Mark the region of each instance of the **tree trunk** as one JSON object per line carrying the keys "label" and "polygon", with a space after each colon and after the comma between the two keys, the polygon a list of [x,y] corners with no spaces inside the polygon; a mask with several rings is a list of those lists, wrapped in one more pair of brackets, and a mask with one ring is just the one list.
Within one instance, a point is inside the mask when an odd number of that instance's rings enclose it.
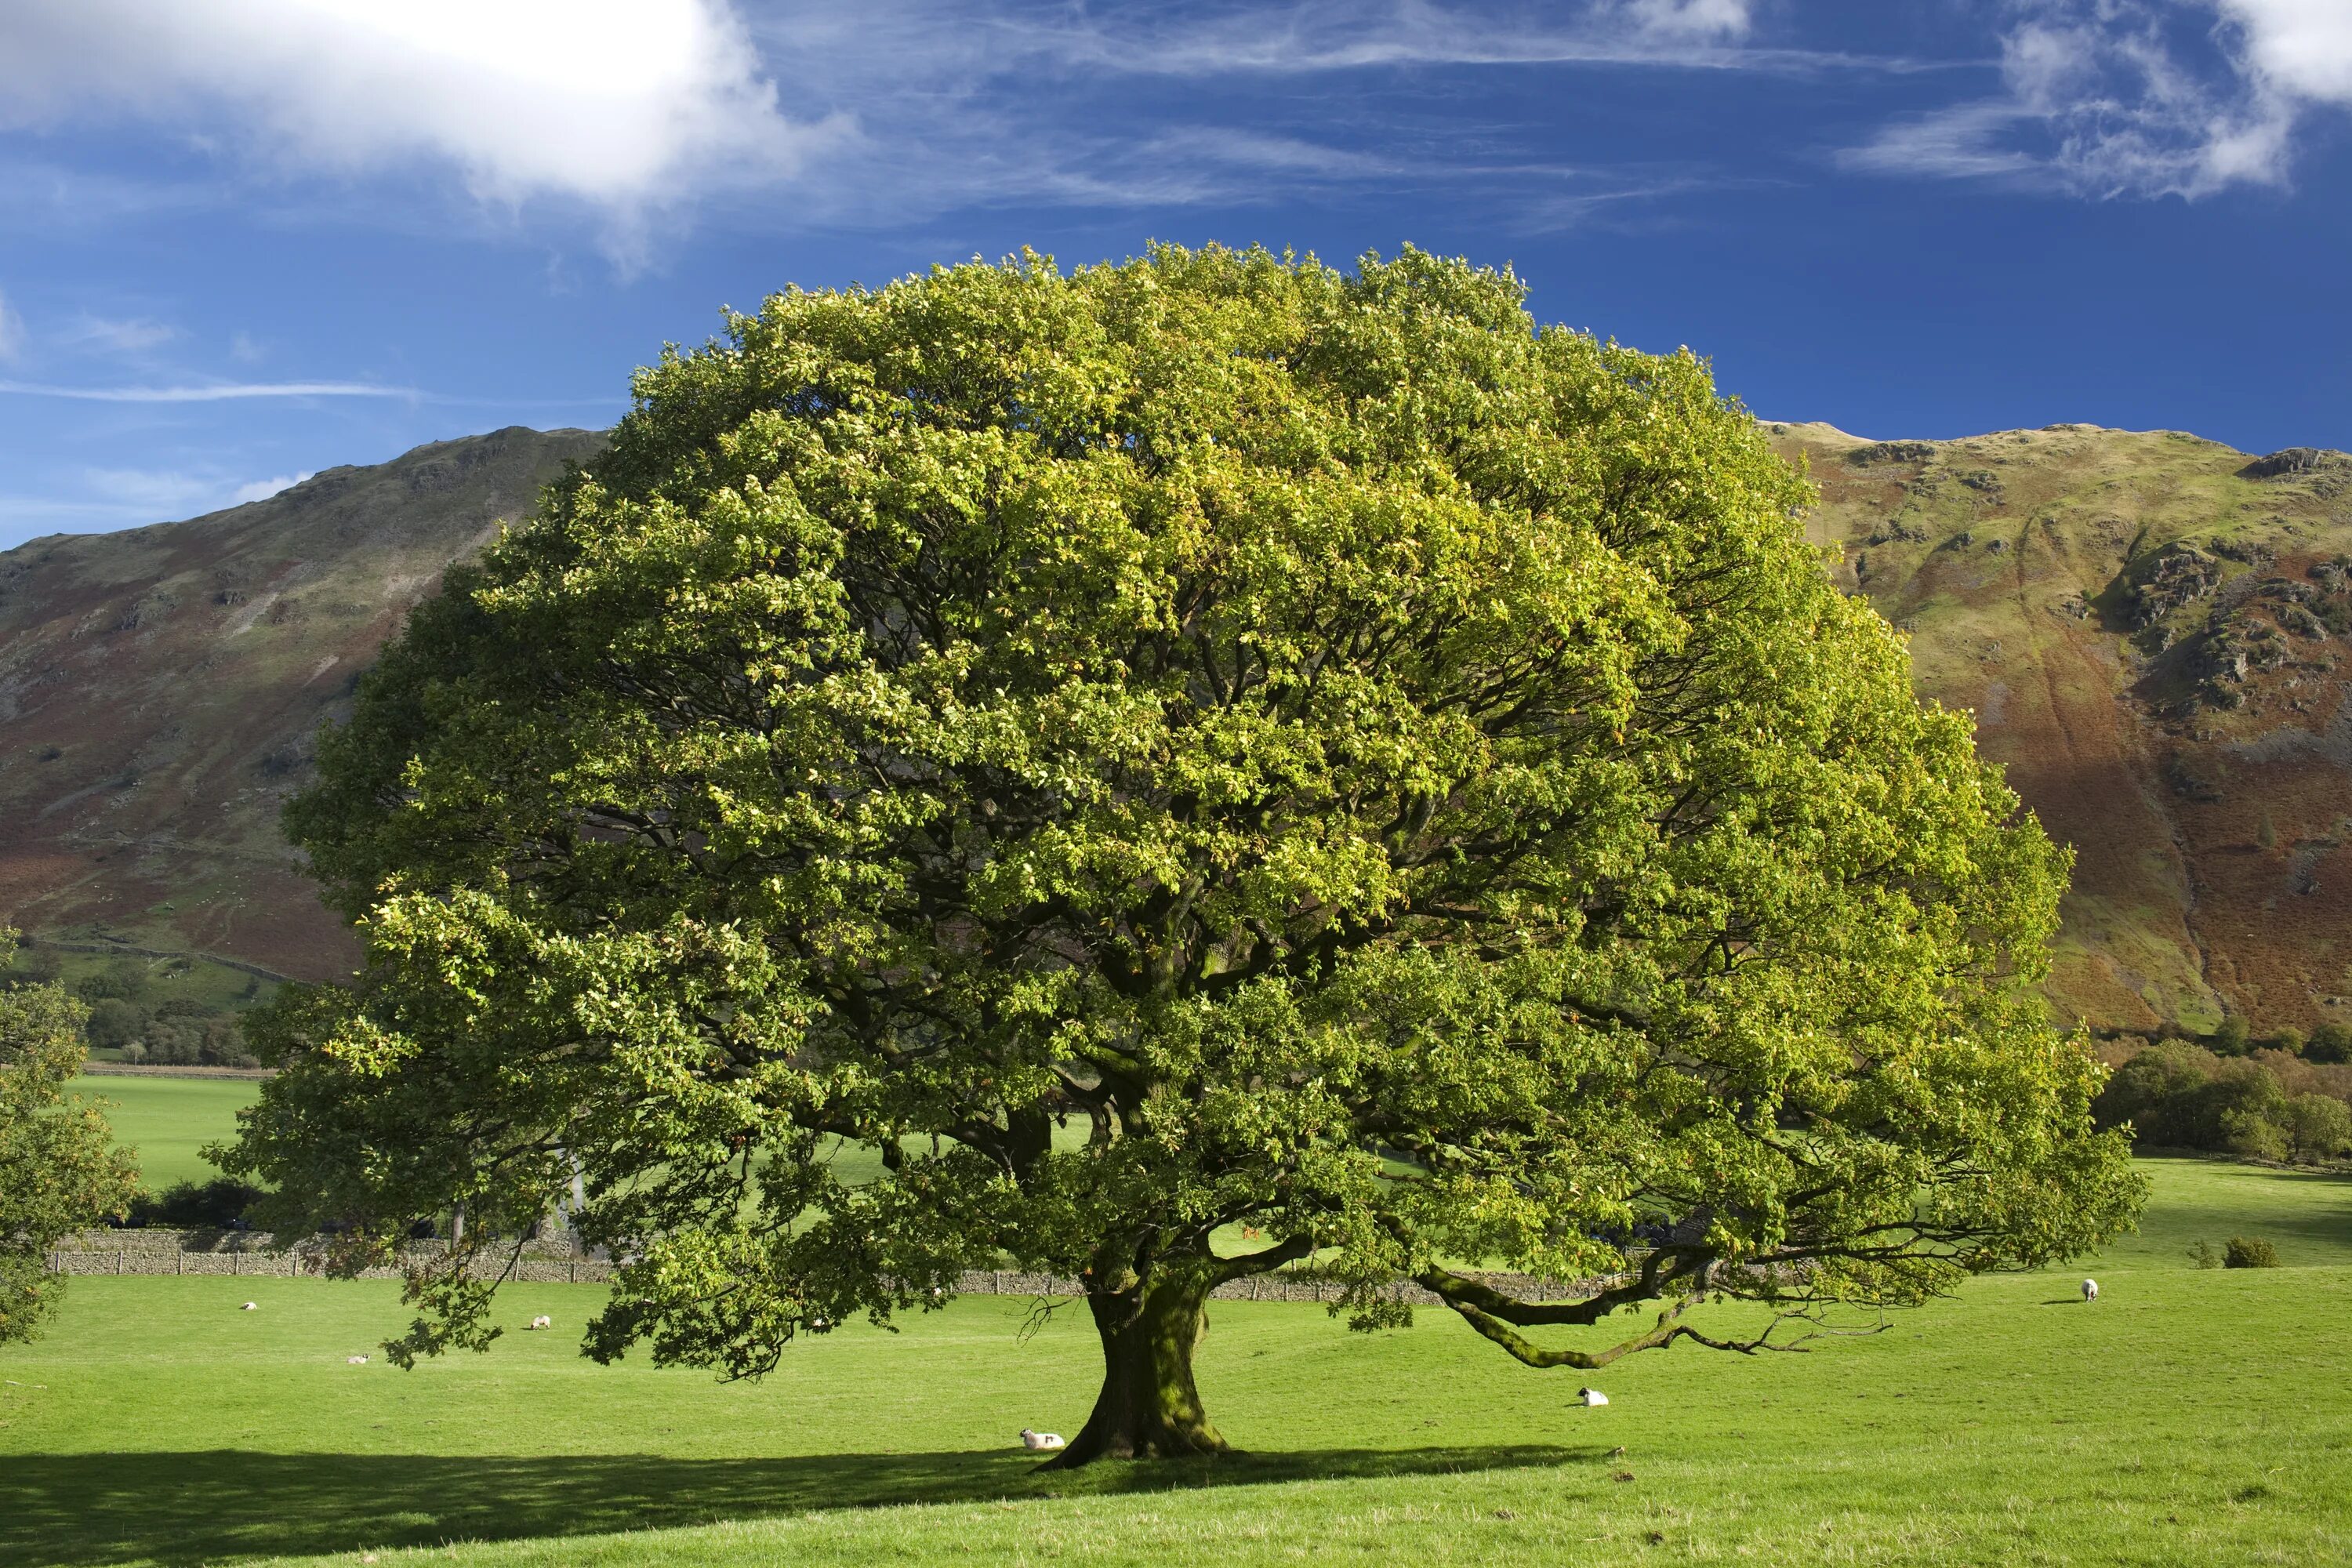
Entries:
{"label": "tree trunk", "polygon": [[1087,1300],[1104,1347],[1105,1378],[1092,1414],[1083,1429],[1046,1468],[1070,1468],[1104,1458],[1173,1458],[1218,1455],[1229,1447],[1207,1419],[1192,1374],[1193,1352],[1205,1329],[1209,1281],[1186,1275],[1164,1275],[1143,1283],[1129,1274],[1122,1290],[1090,1290]]}

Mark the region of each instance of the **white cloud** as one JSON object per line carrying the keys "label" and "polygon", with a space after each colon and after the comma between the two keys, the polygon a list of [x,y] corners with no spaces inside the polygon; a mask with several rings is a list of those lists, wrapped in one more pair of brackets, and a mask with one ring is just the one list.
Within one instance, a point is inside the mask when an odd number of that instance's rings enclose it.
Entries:
{"label": "white cloud", "polygon": [[173,386],[80,387],[0,380],[0,393],[83,401],[142,404],[199,403],[280,397],[381,397],[416,398],[422,395],[414,389],[350,382],[240,383]]}
{"label": "white cloud", "polygon": [[59,335],[58,341],[66,347],[93,349],[107,353],[134,354],[153,349],[180,336],[178,328],[145,318],[118,319],[83,315]]}
{"label": "white cloud", "polygon": [[313,477],[313,471],[305,471],[298,474],[252,481],[237,488],[230,495],[229,505],[241,505],[263,500]]}
{"label": "white cloud", "polygon": [[341,174],[399,170],[421,162],[456,166],[475,195],[503,204],[555,195],[635,215],[731,180],[787,175],[825,132],[783,115],[750,41],[724,0],[14,0],[0,10],[0,119],[39,125],[105,117],[152,121],[202,142],[226,141],[282,170]]}
{"label": "white cloud", "polygon": [[[1868,143],[1843,155],[1848,164],[1879,172],[1959,177],[1995,176],[2096,196],[2205,196],[2239,184],[2283,184],[2290,178],[2296,135],[2313,112],[2352,107],[2352,5],[2343,0],[2011,0],[2011,24],[2001,40],[2002,96],[1948,107],[1885,128]],[[2202,26],[2183,29],[2184,14],[2202,18]]]}
{"label": "white cloud", "polygon": [[1734,42],[1747,36],[1752,24],[1749,0],[1630,0],[1622,8],[1638,27],[1653,37]]}
{"label": "white cloud", "polygon": [[[1048,0],[0,0],[0,125],[141,124],[214,156],[212,203],[250,204],[254,177],[302,176],[290,202],[315,199],[321,179],[376,182],[357,195],[382,222],[406,209],[421,175],[455,174],[496,219],[551,197],[603,214],[610,245],[625,263],[644,253],[661,211],[717,198],[772,223],[890,222],[1002,202],[1113,205],[1275,200],[1313,181],[1370,186],[1444,181],[1495,159],[1491,150],[1387,126],[1306,129],[1267,92],[1242,124],[1210,125],[1194,101],[1166,84],[1434,68],[1594,67],[1793,73],[1913,68],[1918,62],[1768,46],[1757,40],[1762,0],[1200,0],[1184,5]],[[51,225],[88,210],[65,176],[30,169],[15,177]],[[1305,113],[1344,121],[1356,95],[1334,90]],[[1254,137],[1281,156],[1236,155],[1236,137]],[[135,213],[157,193],[124,191],[116,205]]]}

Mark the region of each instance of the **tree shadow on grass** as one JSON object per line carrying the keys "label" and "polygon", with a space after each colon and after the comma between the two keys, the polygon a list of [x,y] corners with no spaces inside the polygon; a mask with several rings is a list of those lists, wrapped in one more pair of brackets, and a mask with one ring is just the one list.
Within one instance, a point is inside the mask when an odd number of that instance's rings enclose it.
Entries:
{"label": "tree shadow on grass", "polygon": [[0,1469],[0,1561],[18,1568],[65,1568],[142,1560],[181,1565],[242,1554],[310,1555],[355,1550],[673,1527],[837,1509],[1502,1469],[1600,1461],[1601,1450],[1529,1446],[1244,1454],[1205,1461],[1095,1465],[1076,1472],[1038,1475],[1034,1458],[1014,1450],[707,1460],[626,1455],[485,1457],[215,1452],[11,1456]]}

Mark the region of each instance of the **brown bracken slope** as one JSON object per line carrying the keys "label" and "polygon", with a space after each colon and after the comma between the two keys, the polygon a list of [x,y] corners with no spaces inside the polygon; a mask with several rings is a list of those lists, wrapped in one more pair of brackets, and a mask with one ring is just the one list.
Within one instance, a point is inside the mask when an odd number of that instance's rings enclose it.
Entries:
{"label": "brown bracken slope", "polygon": [[[2352,616],[2352,458],[2302,450],[2257,458],[2193,437],[2068,426],[1948,442],[1864,440],[1820,425],[1771,425],[1775,443],[1808,467],[1823,497],[1808,527],[1837,552],[1831,569],[1909,633],[1922,693],[1977,713],[1980,744],[2078,861],[2050,992],[2061,1016],[2107,1028],[2210,1027],[2228,1008],[2263,1030],[2352,1016],[2352,716],[2343,674]],[[0,556],[0,916],[50,941],[207,954],[308,978],[347,970],[355,950],[320,904],[277,827],[279,805],[306,776],[315,731],[346,702],[353,678],[449,563],[530,509],[537,487],[600,446],[593,433],[512,430],[424,447],[379,468],[334,469],[268,500],[206,518],[108,536],[46,538]]]}
{"label": "brown bracken slope", "polygon": [[423,447],[383,466],[330,469],[268,500],[203,518],[100,536],[51,536],[0,555],[0,918],[51,940],[214,955],[304,978],[348,971],[356,947],[322,908],[278,828],[281,801],[305,778],[316,731],[347,701],[353,679],[452,560],[486,542],[501,520],[526,516],[540,486],[602,445],[592,432],[510,430]]}
{"label": "brown bracken slope", "polygon": [[2179,432],[2132,433],[2071,425],[1945,442],[1864,441],[1822,425],[1768,426],[1784,454],[1806,462],[1823,499],[1809,525],[1816,540],[1838,547],[1837,574],[1908,633],[1922,693],[1977,714],[1980,746],[2077,860],[2050,993],[2062,1016],[2109,1028],[2209,1027],[2227,1010],[2243,1013],[2258,1031],[2352,1016],[2352,715],[2343,671],[2352,624],[2352,457],[2302,448],[2259,458]]}

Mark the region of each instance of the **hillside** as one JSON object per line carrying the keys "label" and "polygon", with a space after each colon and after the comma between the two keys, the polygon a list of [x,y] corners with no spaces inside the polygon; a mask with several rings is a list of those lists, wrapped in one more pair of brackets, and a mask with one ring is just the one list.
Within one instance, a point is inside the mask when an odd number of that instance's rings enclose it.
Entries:
{"label": "hillside", "polygon": [[[2108,1028],[2210,1027],[2229,1006],[2265,1029],[2352,1016],[2352,721],[2343,671],[2352,612],[2352,457],[2296,451],[2259,459],[2192,437],[2069,426],[1947,442],[1864,440],[1818,424],[1766,426],[1822,489],[1812,535],[1840,551],[1834,572],[1911,634],[1922,691],[1978,713],[1981,743],[2078,860],[2052,992],[2063,1013]],[[312,738],[383,640],[450,562],[528,510],[538,485],[599,446],[593,433],[512,430],[423,447],[380,468],[333,469],[268,500],[209,517],[106,536],[47,538],[0,556],[0,915],[58,944],[205,954],[302,977],[336,973],[354,951],[317,902],[276,827],[279,804],[306,777]]]}
{"label": "hillside", "polygon": [[2352,616],[2352,456],[2299,448],[2261,459],[2179,432],[2129,433],[2071,425],[1945,442],[1863,440],[1822,425],[1768,426],[1785,455],[1805,460],[1823,496],[1810,530],[1841,552],[1837,574],[1909,634],[1923,693],[1977,713],[1980,745],[2078,859],[2052,992],[2063,1013],[2108,1027],[2211,1026],[2226,1004],[2263,1030],[2352,1016],[2352,714],[2343,672]]}
{"label": "hillside", "polygon": [[51,536],[0,555],[0,917],[61,943],[209,954],[306,978],[346,969],[356,949],[324,911],[277,828],[280,804],[304,776],[316,731],[348,696],[352,679],[453,558],[478,546],[502,520],[528,512],[539,486],[602,444],[592,432],[513,429],[420,447],[383,466],[332,468],[265,500],[195,520],[98,536]]}

